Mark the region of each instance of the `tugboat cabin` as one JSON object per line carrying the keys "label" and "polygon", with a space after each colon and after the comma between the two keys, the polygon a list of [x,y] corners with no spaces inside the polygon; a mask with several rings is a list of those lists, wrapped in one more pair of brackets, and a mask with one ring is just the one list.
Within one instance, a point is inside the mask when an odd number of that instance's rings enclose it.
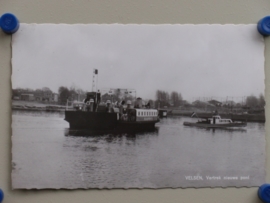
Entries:
{"label": "tugboat cabin", "polygon": [[207,119],[208,123],[211,124],[224,124],[233,123],[231,119],[223,119],[218,115],[216,115],[211,118]]}

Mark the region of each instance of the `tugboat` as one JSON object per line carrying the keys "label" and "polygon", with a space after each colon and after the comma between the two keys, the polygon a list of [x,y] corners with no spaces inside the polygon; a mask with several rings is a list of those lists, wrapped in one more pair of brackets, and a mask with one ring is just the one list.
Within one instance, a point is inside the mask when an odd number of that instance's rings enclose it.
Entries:
{"label": "tugboat", "polygon": [[222,119],[219,115],[215,115],[211,118],[201,119],[197,122],[196,123],[188,122],[184,122],[183,125],[188,126],[204,127],[207,128],[223,128],[240,127],[244,127],[248,124],[245,122],[234,122],[230,119]]}

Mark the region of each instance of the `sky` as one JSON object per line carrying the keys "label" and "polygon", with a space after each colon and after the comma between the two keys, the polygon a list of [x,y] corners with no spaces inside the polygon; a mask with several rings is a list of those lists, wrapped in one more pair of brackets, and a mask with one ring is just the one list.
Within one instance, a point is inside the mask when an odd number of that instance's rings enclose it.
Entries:
{"label": "sky", "polygon": [[145,99],[155,99],[155,93],[157,89],[170,92],[176,91],[182,94],[183,99],[190,101],[200,97],[235,97],[240,98],[244,96],[264,94],[264,40],[258,33],[255,25],[121,25],[117,24],[105,25],[97,25],[91,24],[87,25],[43,24],[21,24],[19,31],[12,36],[12,88],[30,88],[34,89],[48,87],[53,91],[57,93],[60,86],[75,87],[88,91],[92,91],[92,78],[94,69],[98,69],[98,89],[121,88],[136,89],[137,95]]}

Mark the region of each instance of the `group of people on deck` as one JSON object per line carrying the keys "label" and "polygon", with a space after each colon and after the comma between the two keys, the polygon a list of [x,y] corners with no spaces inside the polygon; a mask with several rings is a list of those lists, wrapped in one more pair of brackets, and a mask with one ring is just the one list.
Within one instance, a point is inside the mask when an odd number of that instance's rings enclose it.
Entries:
{"label": "group of people on deck", "polygon": [[[143,101],[139,96],[134,103],[134,105],[132,105],[132,101],[128,100],[127,101],[123,100],[120,102],[116,101],[115,103],[111,102],[111,100],[107,100],[105,104],[105,108],[104,110],[108,113],[119,113],[119,118],[120,120],[131,121],[135,120],[136,116],[136,111],[133,109],[139,109],[150,108],[151,106],[149,101],[146,105]],[[95,112],[100,111],[98,110],[102,105],[104,109],[104,102],[101,102],[101,96],[100,91],[97,92],[92,92],[88,93],[86,98],[84,100],[85,106],[84,110],[86,111]]]}
{"label": "group of people on deck", "polygon": [[135,111],[132,109],[141,108],[150,108],[150,102],[148,102],[145,106],[141,98],[137,98],[134,104],[134,106],[132,106],[132,103],[129,99],[127,102],[124,100],[120,102],[117,102],[113,103],[109,100],[107,100],[106,105],[106,112],[111,113],[115,112],[119,113],[120,118],[121,120],[130,121],[134,119],[135,119]]}

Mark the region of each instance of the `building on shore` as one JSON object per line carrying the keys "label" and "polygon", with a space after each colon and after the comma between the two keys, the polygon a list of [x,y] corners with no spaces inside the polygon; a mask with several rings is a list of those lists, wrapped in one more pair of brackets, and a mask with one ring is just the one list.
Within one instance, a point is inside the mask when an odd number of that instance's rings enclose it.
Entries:
{"label": "building on shore", "polygon": [[54,102],[57,103],[59,99],[59,97],[57,93],[53,93],[51,90],[46,90],[46,91],[39,89],[37,90],[18,90],[16,91],[16,95],[13,95],[13,99],[15,100],[30,101],[50,102]]}
{"label": "building on shore", "polygon": [[34,94],[26,93],[24,93],[20,95],[20,100],[27,101],[34,101],[35,99]]}
{"label": "building on shore", "polygon": [[39,101],[52,102],[58,102],[58,94],[56,93],[51,92],[53,91],[47,91],[37,90],[34,92],[35,100],[35,101]]}

